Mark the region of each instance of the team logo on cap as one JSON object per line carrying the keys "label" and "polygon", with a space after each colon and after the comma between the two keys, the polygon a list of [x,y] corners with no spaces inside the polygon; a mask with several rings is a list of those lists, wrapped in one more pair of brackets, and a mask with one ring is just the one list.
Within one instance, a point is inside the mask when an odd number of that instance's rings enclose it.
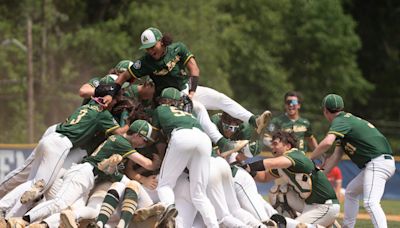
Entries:
{"label": "team logo on cap", "polygon": [[93,83],[94,87],[98,87],[100,83],[99,80],[94,80]]}
{"label": "team logo on cap", "polygon": [[149,39],[148,40],[147,36],[143,36],[142,42],[144,43],[148,41]]}
{"label": "team logo on cap", "polygon": [[148,133],[144,130],[142,130],[138,133],[144,136],[148,135],[146,134]]}
{"label": "team logo on cap", "polygon": [[142,61],[138,60],[133,63],[133,67],[138,70],[139,69],[141,68],[141,62]]}

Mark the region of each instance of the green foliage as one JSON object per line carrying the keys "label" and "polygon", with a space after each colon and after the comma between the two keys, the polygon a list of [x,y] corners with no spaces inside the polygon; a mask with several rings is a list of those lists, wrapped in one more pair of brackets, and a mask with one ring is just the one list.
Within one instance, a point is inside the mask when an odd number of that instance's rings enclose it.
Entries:
{"label": "green foliage", "polygon": [[[59,1],[50,0],[30,1],[18,1],[4,0],[0,6],[0,42],[14,39],[26,46],[26,20],[28,15],[33,20],[33,45],[34,59],[36,140],[47,126],[61,121],[81,103],[77,93],[80,86],[94,76],[101,76],[122,59],[136,59],[144,53],[138,50],[141,32],[146,28],[152,26],[160,28],[162,32],[171,34],[175,40],[184,42],[195,56],[201,71],[200,84],[212,87],[234,98],[245,107],[257,113],[265,109],[282,110],[282,97],[289,90],[297,90],[303,93],[305,101],[302,107],[304,115],[315,121],[316,131],[323,135],[328,124],[324,119],[319,108],[322,97],[327,93],[333,92],[341,94],[345,99],[347,109],[352,112],[364,114],[363,118],[381,119],[387,117],[398,119],[399,111],[388,103],[392,101],[400,105],[398,89],[394,88],[399,69],[398,59],[399,55],[397,14],[393,13],[400,4],[375,2],[370,5],[358,0],[322,0],[318,1],[302,0],[255,0],[251,1],[229,0],[189,0],[178,2],[170,0],[160,1],[155,0],[141,1],[118,0],[112,1],[81,0]],[[0,142],[25,142],[27,80],[26,53],[19,44],[11,42],[0,46],[0,98],[7,113],[0,112],[0,123],[8,130],[0,135]],[[370,14],[376,16],[376,22],[371,18]],[[399,135],[391,134],[394,140]],[[366,106],[371,101],[373,106]],[[363,10],[369,13],[364,15]]]}

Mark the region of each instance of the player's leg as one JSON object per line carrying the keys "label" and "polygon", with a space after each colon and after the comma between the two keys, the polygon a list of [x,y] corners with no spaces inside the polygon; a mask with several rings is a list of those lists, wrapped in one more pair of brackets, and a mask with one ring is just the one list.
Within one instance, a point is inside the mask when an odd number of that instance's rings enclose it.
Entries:
{"label": "player's leg", "polygon": [[[35,155],[36,147],[31,153],[29,157],[25,160],[24,164],[16,169],[7,174],[0,183],[0,199],[2,198],[9,192],[19,185],[25,182],[28,178],[32,168]],[[55,130],[57,125],[51,125],[45,132],[42,137],[43,138],[51,133],[56,131]]]}
{"label": "player's leg", "polygon": [[[191,160],[188,164],[190,184],[190,189],[192,201],[197,210],[200,212],[207,227],[218,227],[218,224],[214,208],[211,203],[206,194],[206,189],[208,181],[210,169],[210,156],[212,148],[211,142],[207,135],[200,130],[195,128],[194,128],[188,132],[193,132],[188,136],[193,138],[188,140],[189,142],[184,143],[189,143],[193,146],[192,149],[194,153]],[[195,141],[191,140],[195,138]]]}
{"label": "player's leg", "polygon": [[268,111],[265,112],[258,118],[235,101],[226,95],[208,87],[198,86],[195,94],[193,98],[194,101],[198,101],[204,105],[207,110],[222,110],[232,116],[245,122],[248,122],[257,129],[257,132],[260,133],[266,126],[268,120],[271,116],[271,113]]}
{"label": "player's leg", "polygon": [[121,198],[123,197],[125,189],[125,185],[121,182],[114,182],[111,186],[107,193],[101,206],[100,212],[96,220],[96,222],[99,227],[103,227],[108,221],[116,209],[119,204]]}
{"label": "player's leg", "polygon": [[393,157],[387,155],[383,155],[371,160],[366,166],[364,174],[363,193],[364,206],[371,218],[372,222],[376,228],[380,227],[384,228],[387,227],[387,223],[385,214],[380,204],[380,202],[384,192],[386,181],[394,174],[395,170],[395,163]]}
{"label": "player's leg", "polygon": [[222,138],[223,138],[222,134],[220,133],[217,127],[211,120],[208,113],[206,108],[205,107],[201,102],[194,100],[193,103],[193,111],[204,131],[211,139],[215,144]]}
{"label": "player's leg", "polygon": [[29,222],[33,222],[38,221],[52,214],[60,212],[70,206],[74,204],[78,199],[83,198],[87,199],[88,195],[94,184],[93,166],[88,163],[84,163],[82,164],[74,165],[65,173],[63,186],[62,186],[55,199],[41,203],[25,214],[24,219]]}
{"label": "player's leg", "polygon": [[264,207],[263,202],[267,203],[261,196],[258,192],[256,184],[254,180],[247,171],[243,170],[244,169],[238,167],[238,169],[234,178],[234,186],[237,198],[242,208],[250,212],[250,213],[261,221],[267,221],[272,215],[278,212],[270,205],[268,212]]}
{"label": "player's leg", "polygon": [[132,180],[133,181],[128,182],[126,186],[124,195],[122,203],[121,214],[120,220],[117,226],[119,228],[127,228],[129,225],[134,213],[138,206],[138,196],[140,193],[140,185],[141,184],[136,181]]}
{"label": "player's leg", "polygon": [[345,215],[344,213],[343,226],[346,227],[352,228],[355,226],[356,220],[357,215],[359,210],[359,197],[363,190],[364,176],[364,174],[365,170],[363,170],[347,185],[346,190],[344,204],[344,211],[346,211]]}
{"label": "player's leg", "polygon": [[310,205],[306,204],[302,213],[302,214],[295,219],[296,220],[300,222],[312,224],[316,224],[321,225],[326,227],[334,223],[335,219],[338,218],[340,210],[340,205],[336,203],[328,202],[329,203],[321,204],[314,204]]}
{"label": "player's leg", "polygon": [[175,204],[178,211],[178,214],[176,218],[176,227],[191,227],[193,223],[195,217],[197,213],[197,211],[193,204],[191,200],[190,193],[190,188],[189,177],[187,173],[182,173],[184,174],[180,175],[177,181],[174,191],[176,195]]}
{"label": "player's leg", "polygon": [[208,87],[198,86],[195,94],[192,100],[198,101],[204,105],[207,110],[222,110],[232,116],[245,122],[247,122],[253,114],[247,110],[238,103],[226,95]]}
{"label": "player's leg", "polygon": [[233,216],[230,211],[228,205],[228,201],[232,200],[231,196],[225,195],[224,184],[224,179],[227,175],[224,173],[228,171],[228,175],[231,175],[231,171],[228,164],[224,159],[220,158],[214,158],[212,157],[210,161],[210,175],[207,187],[207,195],[215,210],[218,221],[220,224],[226,227],[246,227],[245,223],[238,219]]}
{"label": "player's leg", "polygon": [[183,129],[171,132],[171,137],[160,169],[159,180],[157,188],[158,195],[161,202],[162,202],[167,206],[175,203],[175,196],[173,190],[174,187],[178,178],[187,166],[189,160],[192,156],[192,141],[196,138],[192,138],[188,129]]}

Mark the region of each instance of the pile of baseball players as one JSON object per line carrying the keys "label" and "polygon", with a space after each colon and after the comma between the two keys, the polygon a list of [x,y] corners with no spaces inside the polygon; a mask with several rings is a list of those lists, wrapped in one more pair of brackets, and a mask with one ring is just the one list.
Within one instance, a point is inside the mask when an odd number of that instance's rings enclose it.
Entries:
{"label": "pile of baseball players", "polygon": [[[336,221],[339,215],[340,206],[335,193],[325,174],[338,163],[344,152],[363,170],[346,188],[343,223],[345,227],[354,227],[358,210],[358,196],[363,194],[364,206],[367,210],[375,227],[387,227],[385,215],[380,205],[386,181],[393,175],[395,169],[391,149],[385,137],[370,123],[343,111],[344,103],[340,95],[330,94],[323,99],[324,116],[332,123],[329,132],[319,145],[312,134],[310,122],[299,115],[301,97],[296,91],[285,94],[285,114],[272,119],[269,110],[256,116],[225,95],[210,88],[198,85],[200,72],[194,57],[183,43],[172,41],[172,37],[162,34],[157,28],[148,28],[141,35],[141,48],[147,52],[137,61],[122,60],[104,76],[93,78],[80,88],[79,95],[84,98],[83,105],[79,107],[63,122],[49,127],[24,165],[9,173],[0,185],[0,227],[63,228],[94,227],[276,227],[341,227]],[[255,180],[264,182],[275,180],[275,185],[270,192],[270,204],[258,193]],[[273,157],[248,163],[248,159],[258,154],[266,143],[270,147]],[[324,155],[335,142],[336,146],[330,158]],[[325,161],[318,168],[311,159],[321,158]],[[207,110],[218,110],[222,111],[210,118]],[[313,150],[309,157],[305,156],[306,144]],[[267,125],[269,134],[265,137]]]}

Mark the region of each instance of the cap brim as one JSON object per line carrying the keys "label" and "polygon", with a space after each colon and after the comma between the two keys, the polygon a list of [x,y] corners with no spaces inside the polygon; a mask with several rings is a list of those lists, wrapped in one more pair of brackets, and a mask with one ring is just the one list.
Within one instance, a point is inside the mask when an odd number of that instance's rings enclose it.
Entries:
{"label": "cap brim", "polygon": [[139,49],[142,50],[140,49],[145,49],[153,47],[157,42],[151,42],[153,43],[143,44],[141,45]]}

